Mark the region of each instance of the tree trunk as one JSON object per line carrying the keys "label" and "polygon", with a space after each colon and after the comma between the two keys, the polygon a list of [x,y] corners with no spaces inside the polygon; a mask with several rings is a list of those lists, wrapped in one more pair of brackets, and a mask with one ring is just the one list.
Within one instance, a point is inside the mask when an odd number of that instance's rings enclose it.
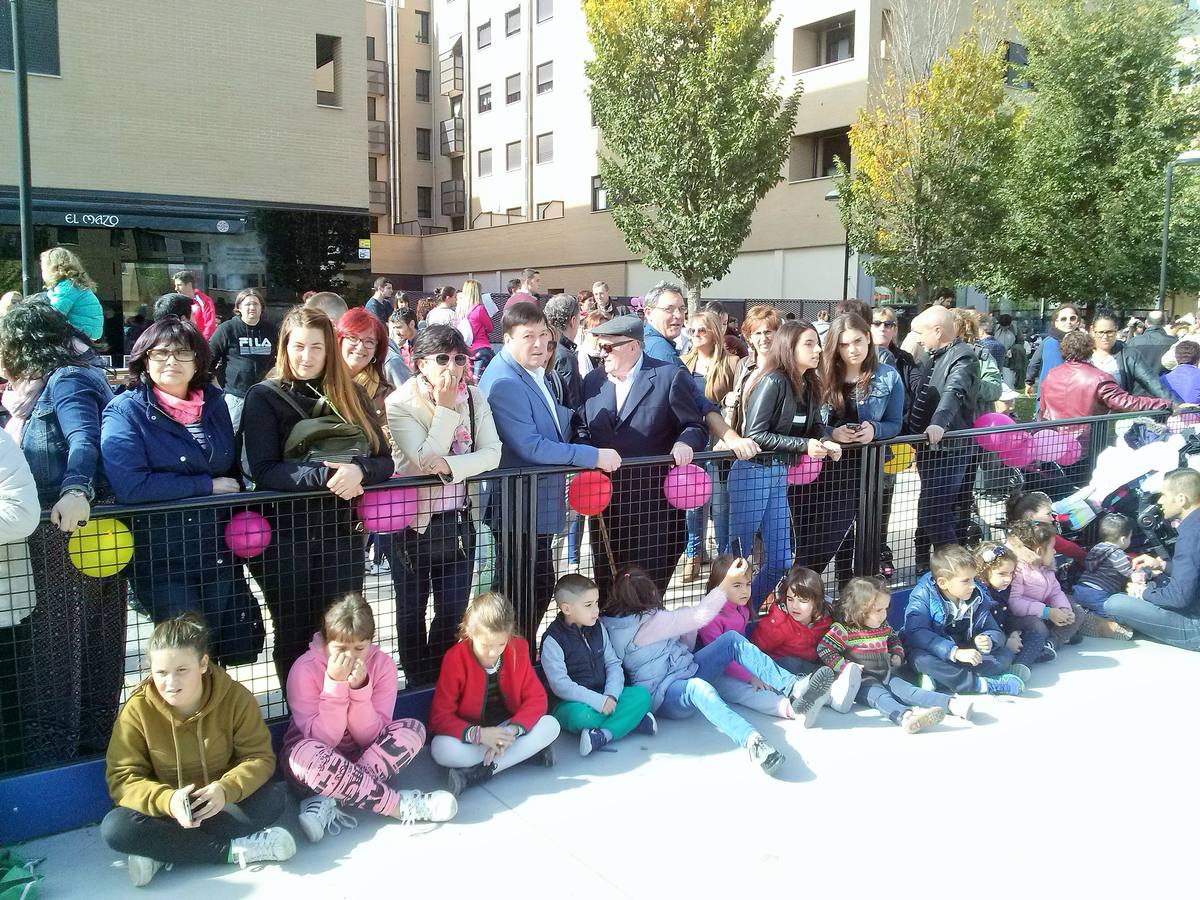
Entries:
{"label": "tree trunk", "polygon": [[694,314],[699,310],[701,297],[701,287],[700,282],[685,278],[685,283],[687,290],[687,297],[689,316]]}

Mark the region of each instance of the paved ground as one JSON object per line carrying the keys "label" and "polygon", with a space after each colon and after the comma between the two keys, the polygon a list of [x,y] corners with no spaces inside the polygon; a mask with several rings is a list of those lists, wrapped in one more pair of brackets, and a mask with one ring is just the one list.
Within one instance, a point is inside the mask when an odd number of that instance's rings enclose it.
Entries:
{"label": "paved ground", "polygon": [[[1200,656],[1139,641],[1129,645],[1090,639],[1036,672],[1025,698],[983,698],[974,724],[957,722],[911,737],[869,710],[842,717],[827,710],[814,730],[748,715],[789,756],[779,779],[769,779],[703,721],[668,722],[656,738],[626,739],[615,752],[581,759],[565,737],[558,742],[559,764],[550,770],[521,767],[464,796],[458,821],[438,827],[411,828],[363,815],[358,829],[305,846],[292,862],[250,870],[190,867],[160,874],[145,892],[153,896],[191,898],[429,896],[485,898],[722,897],[845,895],[883,897],[1107,897],[1131,893],[1195,896],[1195,812],[1200,795],[1196,770],[1197,710],[1191,686],[1200,681]],[[102,898],[132,895],[124,868],[91,828],[27,844],[22,852],[45,857],[45,897]],[[405,784],[433,788],[438,776],[424,753]]]}

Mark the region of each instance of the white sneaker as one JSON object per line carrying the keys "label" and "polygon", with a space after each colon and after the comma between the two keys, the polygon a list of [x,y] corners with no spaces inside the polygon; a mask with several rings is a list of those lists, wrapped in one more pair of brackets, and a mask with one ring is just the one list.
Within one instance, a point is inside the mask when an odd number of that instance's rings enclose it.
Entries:
{"label": "white sneaker", "polygon": [[1032,673],[1030,669],[1026,664],[1015,663],[1008,669],[1009,673],[1014,674],[1024,682],[1027,683],[1031,680]]}
{"label": "white sneaker", "polygon": [[358,821],[353,817],[341,811],[332,797],[314,796],[302,801],[300,806],[299,823],[309,841],[315,843],[321,840],[327,832],[336,836],[344,828],[355,828]]}
{"label": "white sneaker", "polygon": [[840,713],[848,713],[851,709],[861,685],[863,667],[856,663],[848,663],[836,679],[831,687],[829,704],[830,708]]}
{"label": "white sneaker", "polygon": [[971,698],[955,695],[950,698],[948,705],[948,711],[950,715],[968,721],[972,719],[974,708],[974,703]]}
{"label": "white sneaker", "polygon": [[250,863],[262,861],[285,861],[295,856],[296,846],[293,836],[285,829],[277,826],[261,830],[248,836],[233,839],[231,843],[230,857],[243,869]]}
{"label": "white sneaker", "polygon": [[166,864],[148,857],[137,855],[129,855],[127,863],[128,873],[133,887],[142,887],[148,884],[159,870],[164,868],[171,869],[170,864]]}
{"label": "white sneaker", "polygon": [[450,791],[438,791],[423,793],[417,790],[398,791],[400,801],[393,815],[407,825],[425,821],[432,822],[445,822],[454,818],[458,809],[457,798]]}

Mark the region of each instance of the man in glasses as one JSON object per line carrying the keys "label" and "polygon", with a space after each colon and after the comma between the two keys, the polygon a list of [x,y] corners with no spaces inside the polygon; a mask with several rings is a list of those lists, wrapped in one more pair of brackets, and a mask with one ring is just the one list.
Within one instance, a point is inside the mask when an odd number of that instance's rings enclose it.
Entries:
{"label": "man in glasses", "polygon": [[[670,455],[676,465],[690,464],[694,452],[706,449],[708,437],[688,372],[682,367],[650,357],[643,349],[645,334],[643,323],[635,316],[621,316],[593,328],[603,363],[584,378],[581,437],[594,447],[614,449],[622,458]],[[667,503],[662,486],[669,464],[623,467],[614,474],[612,500],[603,514],[604,529],[592,522],[590,542],[595,556],[595,576],[603,600],[617,570],[633,564],[645,569],[663,596],[686,543],[685,514]]]}
{"label": "man in glasses", "polygon": [[1143,333],[1130,339],[1126,345],[1126,352],[1132,352],[1140,358],[1148,371],[1152,372],[1156,377],[1164,371],[1161,360],[1164,353],[1175,344],[1175,338],[1165,331],[1165,314],[1159,310],[1154,310],[1146,317],[1147,327]]}

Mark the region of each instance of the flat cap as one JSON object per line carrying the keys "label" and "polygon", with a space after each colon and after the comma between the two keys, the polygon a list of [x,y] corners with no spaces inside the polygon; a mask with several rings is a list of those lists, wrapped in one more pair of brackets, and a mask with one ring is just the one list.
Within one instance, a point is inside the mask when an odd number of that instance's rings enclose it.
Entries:
{"label": "flat cap", "polygon": [[622,315],[614,318],[591,329],[590,334],[600,337],[623,337],[644,343],[644,327],[641,319],[633,315]]}

